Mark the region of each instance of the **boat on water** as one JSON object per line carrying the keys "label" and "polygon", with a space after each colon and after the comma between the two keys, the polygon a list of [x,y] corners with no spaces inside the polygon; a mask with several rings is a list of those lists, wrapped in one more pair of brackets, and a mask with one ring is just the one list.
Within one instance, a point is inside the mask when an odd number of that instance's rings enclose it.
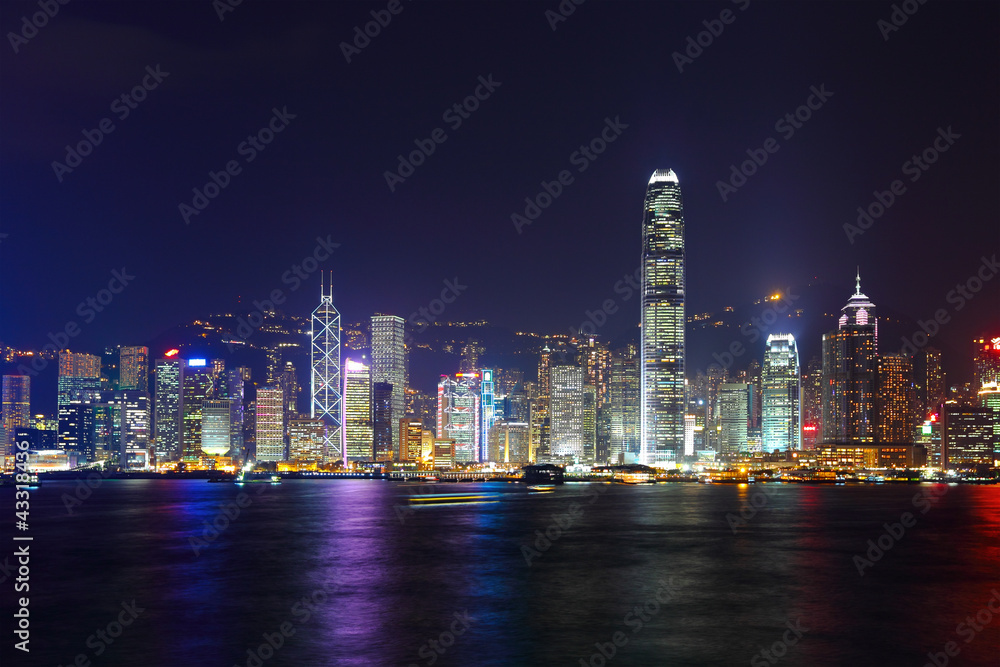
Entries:
{"label": "boat on water", "polygon": [[528,485],[526,489],[530,492],[551,492],[555,490],[555,485],[551,484],[538,484],[534,485]]}
{"label": "boat on water", "polygon": [[261,483],[272,484],[281,484],[281,476],[274,474],[266,474],[242,473],[237,475],[233,481],[237,484]]}

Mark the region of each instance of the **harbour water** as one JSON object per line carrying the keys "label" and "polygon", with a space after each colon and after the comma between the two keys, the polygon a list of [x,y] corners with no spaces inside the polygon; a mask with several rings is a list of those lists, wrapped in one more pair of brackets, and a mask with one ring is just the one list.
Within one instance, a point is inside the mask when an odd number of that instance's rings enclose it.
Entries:
{"label": "harbour water", "polygon": [[[13,593],[13,571],[1,585],[5,610],[16,596],[30,595],[30,654],[13,651],[12,616],[5,612],[4,665],[85,665],[155,666],[496,665],[925,665],[933,654],[953,665],[996,665],[1000,646],[1000,488],[987,486],[649,485],[565,484],[548,493],[529,493],[522,484],[497,483],[427,485],[358,480],[287,480],[279,485],[208,484],[203,480],[105,480],[77,505],[75,481],[49,482],[31,493],[30,592]],[[14,514],[13,488],[2,488],[0,504]],[[444,502],[410,501],[441,493]],[[13,562],[13,546],[0,553]]]}

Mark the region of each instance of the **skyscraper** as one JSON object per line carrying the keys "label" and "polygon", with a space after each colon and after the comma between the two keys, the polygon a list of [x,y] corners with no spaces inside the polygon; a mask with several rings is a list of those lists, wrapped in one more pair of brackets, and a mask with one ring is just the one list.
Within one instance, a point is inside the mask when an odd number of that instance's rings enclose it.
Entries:
{"label": "skyscraper", "polygon": [[634,345],[630,345],[625,348],[617,351],[611,356],[610,409],[611,415],[609,460],[613,463],[624,460],[627,453],[636,456],[639,452],[640,424],[639,413],[640,378],[638,353]]}
{"label": "skyscraper", "polygon": [[484,461],[490,460],[487,452],[490,430],[493,426],[496,419],[494,400],[494,390],[493,371],[489,369],[483,369],[481,375],[480,388],[481,392],[480,399],[480,452],[477,460]]}
{"label": "skyscraper", "polygon": [[206,399],[203,403],[202,419],[201,448],[204,453],[210,456],[225,456],[229,454],[231,447],[231,399]]}
{"label": "skyscraper", "polygon": [[148,348],[143,346],[125,346],[120,349],[119,371],[120,375],[119,388],[125,390],[148,391]]}
{"label": "skyscraper", "polygon": [[343,426],[346,457],[347,462],[374,460],[373,448],[372,401],[372,387],[369,367],[362,363],[349,359],[345,363],[344,411]]}
{"label": "skyscraper", "polygon": [[814,449],[816,445],[820,440],[822,432],[822,361],[815,356],[810,359],[806,373],[802,374],[801,383],[802,387],[801,402],[802,428],[802,448],[808,450]]}
{"label": "skyscraper", "polygon": [[2,423],[5,434],[5,439],[0,445],[5,450],[1,453],[8,453],[14,442],[15,430],[21,428],[30,428],[30,375],[3,375],[2,380]]}
{"label": "skyscraper", "polygon": [[684,222],[681,192],[676,174],[671,170],[656,170],[649,181],[645,197],[642,228],[641,355],[641,462],[648,465],[670,464],[683,451],[685,402],[685,277]]}
{"label": "skyscraper", "polygon": [[[321,287],[321,302],[312,313],[310,334],[311,344],[311,388],[310,417],[323,419],[327,424],[325,450],[330,460],[343,461],[345,454],[342,441],[341,349],[340,344],[341,332],[340,315],[333,303],[332,285],[328,294],[324,283]],[[258,460],[261,444],[258,439]]]}
{"label": "skyscraper", "polygon": [[730,455],[748,452],[748,434],[749,412],[752,403],[753,385],[746,383],[725,383],[720,386],[718,395],[719,417],[718,421],[719,431],[719,453]]}
{"label": "skyscraper", "polygon": [[182,452],[180,445],[181,423],[181,390],[186,362],[175,355],[173,357],[156,360],[155,387],[155,440],[158,460],[177,460]]}
{"label": "skyscraper", "polygon": [[978,392],[983,386],[987,384],[1000,382],[1000,336],[990,338],[982,337],[974,340],[974,376],[973,389]]}
{"label": "skyscraper", "polygon": [[438,387],[438,438],[454,440],[455,444],[454,454],[455,462],[466,463],[478,461],[480,456],[480,408],[479,377],[477,373],[457,373],[454,379],[448,376],[441,376]]}
{"label": "skyscraper", "polygon": [[398,425],[401,444],[402,461],[418,462],[421,457],[423,426],[420,419],[408,417],[401,419]]}
{"label": "skyscraper", "polygon": [[[58,392],[57,401],[58,417],[60,421],[59,443],[61,448],[68,449],[70,445],[68,432],[64,431],[63,424],[69,424],[64,418],[64,413],[68,408],[70,402],[77,399],[82,392],[100,391],[103,387],[101,376],[101,360],[100,356],[81,353],[59,352],[59,361]],[[82,410],[94,409],[88,406],[87,408],[74,408],[75,412]]]}
{"label": "skyscraper", "polygon": [[874,397],[877,348],[877,322],[874,304],[860,291],[860,277],[858,274],[855,293],[843,308],[837,330],[823,335],[823,441],[833,443],[874,442]]}
{"label": "skyscraper", "polygon": [[181,387],[181,416],[180,447],[183,460],[190,463],[197,462],[203,454],[201,449],[202,443],[203,409],[206,399],[213,398],[216,378],[213,367],[206,363],[206,359],[188,359],[183,372]]}
{"label": "skyscraper", "polygon": [[285,440],[284,399],[281,385],[258,388],[256,402],[256,460],[261,461],[273,462],[285,460]]}
{"label": "skyscraper", "polygon": [[875,407],[876,424],[875,437],[876,442],[889,443],[911,443],[914,439],[915,421],[911,412],[914,404],[912,363],[909,357],[898,353],[879,356],[877,363]]}
{"label": "skyscraper", "polygon": [[385,382],[372,382],[371,407],[372,443],[373,457],[375,461],[394,461],[393,439],[399,437],[393,435],[396,430],[393,426],[392,417],[393,384]]}
{"label": "skyscraper", "polygon": [[767,337],[762,375],[762,449],[766,452],[796,450],[801,449],[801,432],[800,397],[801,391],[799,362],[796,342],[792,334],[772,334]]}
{"label": "skyscraper", "polygon": [[327,425],[325,421],[319,418],[295,417],[287,420],[289,424],[288,429],[290,437],[289,452],[289,459],[301,464],[315,464],[322,463],[325,457],[324,447]]}
{"label": "skyscraper", "polygon": [[584,439],[584,368],[573,365],[556,364],[550,370],[551,393],[550,398],[550,419],[551,437],[550,452],[552,456],[567,457],[575,463],[585,460]]}
{"label": "skyscraper", "polygon": [[[398,316],[376,315],[371,318],[371,352],[372,360],[371,371],[373,383],[392,383],[391,410],[391,424],[397,425],[405,415],[406,354],[404,339],[404,319]],[[392,427],[391,433],[394,456],[398,460],[400,456],[398,428]]]}

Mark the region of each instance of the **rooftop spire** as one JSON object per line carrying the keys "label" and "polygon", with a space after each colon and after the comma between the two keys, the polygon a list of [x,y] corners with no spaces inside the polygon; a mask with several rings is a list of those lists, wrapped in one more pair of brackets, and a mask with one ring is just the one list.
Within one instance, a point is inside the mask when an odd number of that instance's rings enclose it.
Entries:
{"label": "rooftop spire", "polygon": [[860,269],[858,265],[857,269],[856,280],[856,290],[855,295],[860,295],[862,294],[860,288]]}

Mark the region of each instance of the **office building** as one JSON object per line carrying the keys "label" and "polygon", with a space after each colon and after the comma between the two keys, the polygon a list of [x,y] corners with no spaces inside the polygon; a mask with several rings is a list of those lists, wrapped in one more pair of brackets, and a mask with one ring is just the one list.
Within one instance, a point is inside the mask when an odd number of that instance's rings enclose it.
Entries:
{"label": "office building", "polygon": [[994,411],[990,408],[958,404],[950,401],[944,405],[943,448],[942,467],[949,469],[959,469],[992,464],[994,460]]}
{"label": "office building", "polygon": [[888,443],[913,443],[915,434],[915,419],[913,412],[915,401],[912,363],[909,356],[900,354],[889,354],[878,357],[877,363],[875,407],[876,425],[875,438],[877,442]]}
{"label": "office building", "polygon": [[300,464],[319,465],[326,460],[325,448],[327,424],[323,419],[298,416],[288,419],[289,445],[289,460]]}
{"label": "office building", "polygon": [[[404,330],[405,322],[402,317],[386,315],[376,315],[371,318],[371,374],[373,383],[387,383],[392,385],[390,424],[396,425],[405,415],[406,361],[406,351],[404,339]],[[398,459],[400,455],[397,429],[390,426],[390,432],[394,458]]]}
{"label": "office building", "polygon": [[642,233],[641,344],[641,463],[652,466],[670,465],[683,450],[685,402],[685,260],[683,204],[678,178],[672,170],[655,170],[648,184],[644,201]]}
{"label": "office building", "polygon": [[158,461],[178,460],[183,452],[180,445],[182,425],[181,414],[181,390],[186,362],[175,355],[169,358],[156,360],[155,383],[155,442]]}
{"label": "office building", "polygon": [[394,438],[398,440],[398,436],[392,418],[394,386],[390,383],[384,382],[373,382],[372,387],[371,410],[372,436],[372,448],[375,461],[383,462],[395,460],[396,456],[393,446]]}
{"label": "office building", "polygon": [[231,399],[204,399],[202,409],[201,450],[207,455],[219,457],[229,455],[231,448]]}
{"label": "office building", "polygon": [[148,379],[149,370],[148,366],[149,352],[148,348],[143,346],[122,346],[119,351],[119,389],[126,390],[144,391],[149,392]]}
{"label": "office building", "polygon": [[[725,383],[720,386],[717,401],[719,415],[717,420],[718,430],[718,453],[732,455],[749,452],[748,428],[750,407],[753,401],[753,385],[748,383]],[[694,428],[696,422],[692,426],[692,439]]]}
{"label": "office building", "polygon": [[331,284],[329,291],[322,283],[320,303],[312,313],[310,334],[311,346],[311,388],[310,417],[324,419],[327,424],[325,450],[330,460],[342,461],[344,457],[341,420],[343,416],[341,366],[341,317],[333,303],[333,289]]}
{"label": "office building", "polygon": [[797,450],[801,449],[800,382],[800,372],[796,341],[791,334],[772,334],[767,337],[762,375],[762,450],[767,452]]}
{"label": "office building", "polygon": [[2,380],[2,425],[5,435],[0,445],[5,451],[0,451],[0,453],[12,452],[16,429],[28,429],[31,425],[30,402],[30,375],[3,375]]}
{"label": "office building", "polygon": [[347,462],[368,461],[375,460],[373,449],[372,385],[369,367],[363,363],[349,359],[345,363],[344,372],[345,384],[343,392],[344,412],[343,422],[344,444]]}
{"label": "office building", "polygon": [[550,454],[555,457],[562,457],[573,464],[586,460],[586,453],[584,447],[584,372],[581,366],[558,364],[551,367],[550,419],[551,439]]}
{"label": "office building", "polygon": [[[263,462],[275,462],[285,460],[285,437],[284,398],[282,389],[280,385],[258,388],[257,393],[255,411],[256,437],[256,460]],[[322,420],[329,425],[327,419]]]}
{"label": "office building", "polygon": [[481,453],[480,400],[479,373],[457,373],[454,378],[442,376],[438,385],[438,406],[437,427],[438,439],[454,440],[454,459],[456,463],[469,463],[479,461]]}

